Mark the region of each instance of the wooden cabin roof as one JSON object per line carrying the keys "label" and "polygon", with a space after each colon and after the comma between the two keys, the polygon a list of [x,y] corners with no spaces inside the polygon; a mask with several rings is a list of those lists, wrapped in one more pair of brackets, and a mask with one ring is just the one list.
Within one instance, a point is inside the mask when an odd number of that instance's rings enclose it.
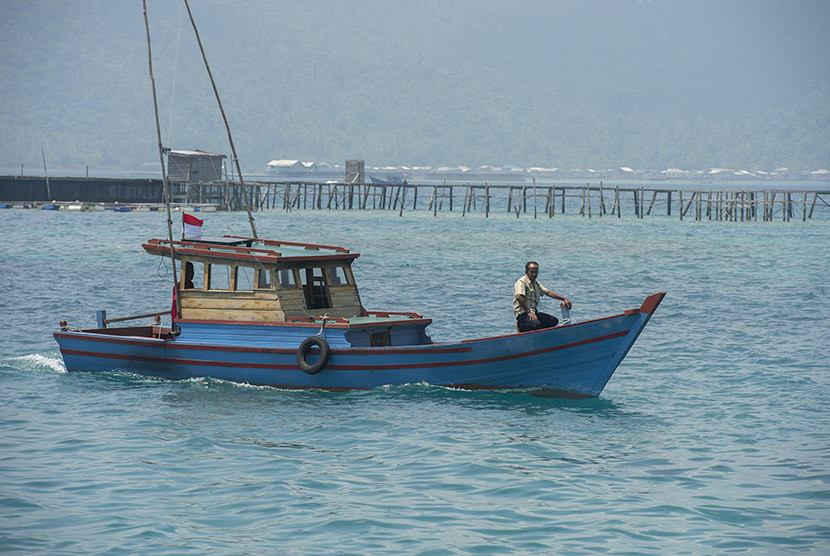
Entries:
{"label": "wooden cabin roof", "polygon": [[[215,238],[188,239],[172,242],[177,255],[188,255],[220,259],[227,262],[254,262],[264,264],[278,264],[284,262],[307,262],[339,260],[352,260],[358,257],[360,253],[352,253],[345,247],[281,241],[228,235]],[[164,239],[151,239],[142,245],[146,252],[157,255],[170,256],[169,240]]]}

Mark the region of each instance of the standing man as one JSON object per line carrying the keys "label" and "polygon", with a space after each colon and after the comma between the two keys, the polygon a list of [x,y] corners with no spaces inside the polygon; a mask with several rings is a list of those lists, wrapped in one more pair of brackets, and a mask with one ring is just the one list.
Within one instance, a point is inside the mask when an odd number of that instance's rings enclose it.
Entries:
{"label": "standing man", "polygon": [[538,263],[531,261],[525,265],[525,274],[514,284],[514,294],[513,307],[519,332],[523,332],[555,327],[558,323],[558,319],[548,314],[537,311],[537,307],[542,294],[555,299],[561,300],[565,308],[571,309],[572,305],[568,299],[542,286],[536,279],[538,275]]}

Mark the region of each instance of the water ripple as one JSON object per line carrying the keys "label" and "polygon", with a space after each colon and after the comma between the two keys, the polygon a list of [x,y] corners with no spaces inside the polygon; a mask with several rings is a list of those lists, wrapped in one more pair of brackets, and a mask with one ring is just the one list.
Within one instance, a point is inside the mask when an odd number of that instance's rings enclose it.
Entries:
{"label": "water ripple", "polygon": [[[363,302],[370,308],[417,310],[435,319],[430,332],[436,340],[487,335],[510,331],[509,289],[526,259],[540,259],[543,282],[575,301],[574,317],[584,320],[638,305],[654,289],[670,293],[599,399],[565,400],[529,393],[469,392],[416,384],[354,392],[286,391],[209,379],[168,382],[125,373],[66,373],[50,334],[59,314],[77,326],[94,325],[93,310],[108,307],[133,315],[169,305],[169,281],[137,245],[156,224],[152,214],[45,215],[4,210],[3,281],[20,285],[4,292],[9,326],[0,346],[0,552],[62,554],[596,554],[828,553],[830,544],[827,508],[830,500],[830,373],[828,262],[816,246],[826,245],[830,230],[825,224],[802,227],[699,225],[662,220],[607,223],[567,217],[549,221],[408,216],[393,221],[373,214],[268,214],[260,223],[262,235],[353,246],[366,253],[358,260]],[[336,224],[338,237],[297,237],[297,230],[330,230]],[[549,253],[518,239],[532,236],[556,249]],[[119,249],[84,243],[107,235]],[[245,215],[227,214],[222,218],[243,230]],[[441,291],[463,291],[450,308]],[[119,284],[137,284],[136,294],[125,298]],[[32,249],[11,249],[25,238]]]}

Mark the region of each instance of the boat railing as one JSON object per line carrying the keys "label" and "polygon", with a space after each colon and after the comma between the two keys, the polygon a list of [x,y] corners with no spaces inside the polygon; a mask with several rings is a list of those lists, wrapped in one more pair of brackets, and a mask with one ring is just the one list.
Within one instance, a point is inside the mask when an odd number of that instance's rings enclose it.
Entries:
{"label": "boat railing", "polygon": [[391,316],[405,316],[409,318],[416,319],[422,319],[423,315],[413,312],[405,312],[383,311],[364,311],[361,316],[387,318]]}
{"label": "boat railing", "polygon": [[156,317],[159,318],[164,315],[170,314],[170,310],[168,308],[167,310],[156,312],[132,316],[112,318],[107,318],[105,310],[100,310],[96,312],[96,317],[98,328],[107,328],[107,325],[113,323],[152,317]]}

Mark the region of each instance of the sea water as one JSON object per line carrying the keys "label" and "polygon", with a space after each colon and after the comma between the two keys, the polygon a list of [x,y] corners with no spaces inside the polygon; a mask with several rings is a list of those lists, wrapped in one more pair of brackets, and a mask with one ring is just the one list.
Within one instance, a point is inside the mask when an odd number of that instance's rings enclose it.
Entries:
{"label": "sea water", "polygon": [[[830,536],[830,221],[702,222],[664,217],[624,218],[508,214],[404,212],[270,211],[255,214],[259,236],[345,246],[362,254],[354,268],[367,309],[420,312],[435,321],[428,329],[435,342],[512,333],[511,289],[528,259],[540,262],[540,283],[572,299],[574,320],[596,319],[638,306],[649,293],[669,293],[599,399],[571,400],[512,393],[456,391],[420,383],[355,392],[289,391],[203,379],[176,382],[143,378],[127,373],[66,373],[52,334],[62,319],[79,328],[94,327],[98,308],[115,317],[160,311],[170,307],[173,280],[168,261],[144,254],[140,242],[167,234],[164,213],[82,213],[0,210],[0,306],[5,324],[0,339],[0,552],[40,554],[745,554],[829,553]],[[245,213],[206,214],[205,234],[249,234]],[[559,306],[547,299],[542,308],[556,314]]]}

